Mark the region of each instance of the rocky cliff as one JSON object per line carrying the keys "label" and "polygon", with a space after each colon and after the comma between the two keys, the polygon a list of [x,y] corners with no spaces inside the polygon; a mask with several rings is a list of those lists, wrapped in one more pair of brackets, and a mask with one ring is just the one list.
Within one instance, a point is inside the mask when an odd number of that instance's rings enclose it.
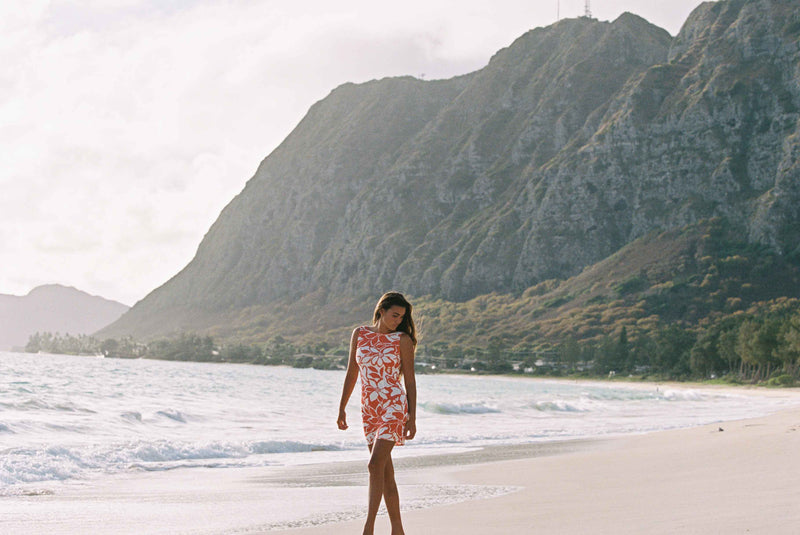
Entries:
{"label": "rocky cliff", "polygon": [[306,117],[278,148],[264,160],[243,191],[223,211],[184,270],[147,297],[102,334],[151,336],[177,329],[214,330],[234,335],[249,310],[283,306],[302,323],[306,311],[348,295],[353,301],[370,300],[388,288],[460,302],[489,292],[519,293],[545,279],[566,279],[650,232],[679,228],[709,217],[721,217],[753,242],[765,243],[783,256],[800,256],[800,172],[798,168],[800,112],[800,22],[796,2],[785,0],[731,0],[698,6],[676,37],[629,13],[610,23],[582,18],[532,30],[501,51],[482,70],[449,80],[388,79],[340,87],[310,109]]}
{"label": "rocky cliff", "polygon": [[518,260],[509,273],[516,286],[526,286],[533,280],[578,270],[652,230],[678,228],[710,216],[723,216],[753,241],[767,243],[784,254],[797,254],[800,244],[798,138],[798,35],[796,2],[740,1],[705,3],[696,10],[671,44],[667,61],[629,79],[605,110],[598,110],[572,140],[571,150],[564,150],[545,166],[530,170],[505,216],[528,224]]}

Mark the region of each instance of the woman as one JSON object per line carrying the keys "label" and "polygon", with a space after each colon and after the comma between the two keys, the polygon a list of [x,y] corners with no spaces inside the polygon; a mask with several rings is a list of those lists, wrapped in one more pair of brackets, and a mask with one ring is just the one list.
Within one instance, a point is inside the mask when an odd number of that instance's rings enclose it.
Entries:
{"label": "woman", "polygon": [[[412,306],[401,293],[389,292],[382,296],[375,307],[372,326],[357,327],[352,333],[347,371],[344,382],[337,423],[340,430],[348,429],[345,409],[359,376],[362,384],[362,417],[364,430],[371,455],[369,462],[369,491],[368,512],[363,535],[373,535],[377,512],[383,497],[392,526],[391,535],[404,535],[400,514],[399,498],[391,456],[392,448],[414,438],[416,431],[415,417],[416,409],[416,387],[414,371],[414,353],[417,340],[412,314]],[[401,374],[405,384],[405,392],[400,381]]]}

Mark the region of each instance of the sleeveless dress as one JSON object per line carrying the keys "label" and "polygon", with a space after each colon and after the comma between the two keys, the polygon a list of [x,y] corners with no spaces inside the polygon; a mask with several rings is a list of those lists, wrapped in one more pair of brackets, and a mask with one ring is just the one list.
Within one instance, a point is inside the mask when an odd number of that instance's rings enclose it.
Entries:
{"label": "sleeveless dress", "polygon": [[363,427],[368,444],[373,444],[376,439],[392,440],[397,445],[404,444],[404,427],[408,414],[406,394],[401,384],[400,363],[400,339],[403,332],[397,331],[386,334],[373,332],[365,327],[360,327],[358,335],[356,357],[362,389],[361,402]]}

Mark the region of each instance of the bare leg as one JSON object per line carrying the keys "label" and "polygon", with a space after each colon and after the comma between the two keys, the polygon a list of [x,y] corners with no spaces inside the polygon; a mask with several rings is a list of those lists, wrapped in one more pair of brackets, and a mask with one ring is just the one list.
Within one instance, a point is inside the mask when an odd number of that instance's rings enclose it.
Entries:
{"label": "bare leg", "polygon": [[390,456],[386,464],[384,479],[384,488],[383,492],[384,500],[391,523],[391,535],[404,535],[404,532],[401,519],[399,496],[398,490],[394,475],[394,467]]}
{"label": "bare leg", "polygon": [[[393,468],[391,464],[391,452],[394,446],[394,442],[377,438],[371,449],[371,457],[368,465],[369,471],[369,497],[367,518],[362,535],[373,535],[376,516],[384,493],[387,480],[387,464],[391,470],[389,499],[387,501],[387,510],[393,509],[390,518],[392,522],[392,535],[403,535],[402,527],[399,523],[399,498],[395,498],[397,494],[397,490],[393,475]],[[397,522],[391,517],[396,516]]]}

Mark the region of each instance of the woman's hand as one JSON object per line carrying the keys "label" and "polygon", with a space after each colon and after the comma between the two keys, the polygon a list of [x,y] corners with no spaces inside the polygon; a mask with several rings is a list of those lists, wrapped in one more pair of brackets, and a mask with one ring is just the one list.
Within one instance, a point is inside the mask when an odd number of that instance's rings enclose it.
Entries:
{"label": "woman's hand", "polygon": [[337,425],[340,430],[346,430],[348,427],[346,420],[345,409],[352,393],[358,378],[359,370],[356,360],[356,350],[359,332],[360,328],[355,328],[351,336],[348,364],[345,376],[337,421]]}
{"label": "woman's hand", "polygon": [[415,420],[410,419],[405,423],[404,430],[404,435],[405,439],[409,440],[413,439],[416,433],[416,427]]}
{"label": "woman's hand", "polygon": [[409,440],[413,439],[416,433],[416,400],[417,396],[416,389],[416,381],[414,368],[415,348],[414,344],[410,337],[404,333],[400,339],[400,350],[401,370],[406,388],[407,406],[408,413],[406,422],[404,428],[403,436]]}

